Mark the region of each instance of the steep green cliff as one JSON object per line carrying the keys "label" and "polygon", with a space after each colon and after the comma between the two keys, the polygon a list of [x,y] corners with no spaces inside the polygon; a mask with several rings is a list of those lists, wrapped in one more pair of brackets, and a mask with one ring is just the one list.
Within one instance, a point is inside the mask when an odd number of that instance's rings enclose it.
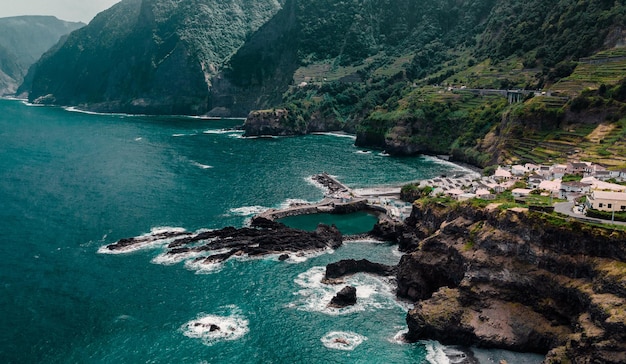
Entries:
{"label": "steep green cliff", "polygon": [[[249,119],[246,131],[262,130],[253,123],[269,121],[266,116],[282,115],[270,123],[278,135],[340,129],[357,134],[357,145],[384,149],[394,154],[447,153],[462,161],[484,166],[492,163],[554,160],[573,155],[577,145],[593,138],[594,125],[611,124],[605,139],[619,141],[611,146],[591,144],[592,160],[619,155],[626,147],[621,145],[624,99],[615,95],[626,71],[625,3],[605,0],[573,0],[512,2],[503,0],[433,0],[418,2],[407,0],[285,0],[232,0],[226,3],[215,0],[126,0],[98,16],[90,25],[71,35],[66,43],[47,53],[27,77],[31,101],[79,106],[98,111],[199,114],[241,116],[263,108]],[[516,104],[507,103],[507,89],[527,90],[508,95]],[[533,149],[532,145],[548,143],[549,148]]]}
{"label": "steep green cliff", "polygon": [[[552,129],[557,135],[568,130],[578,130],[581,123],[589,124],[589,118],[580,118],[570,112],[572,100],[588,87],[598,89],[603,82],[609,88],[620,82],[621,67],[597,66],[604,79],[581,79],[590,66],[578,61],[582,57],[590,56],[601,50],[620,49],[624,44],[625,4],[609,1],[560,1],[548,4],[540,1],[517,3],[502,1],[432,1],[418,4],[406,1],[383,2],[363,1],[345,1],[331,2],[318,0],[306,2],[294,1],[291,10],[289,38],[259,36],[254,47],[244,46],[231,60],[229,79],[249,90],[254,87],[253,94],[273,100],[283,99],[278,108],[289,112],[279,120],[285,130],[310,131],[341,129],[358,134],[357,145],[382,148],[393,154],[411,154],[421,152],[453,154],[456,159],[479,165],[508,161],[539,161],[542,156],[538,151],[536,158],[518,152],[510,153],[508,142],[519,137],[509,132],[522,129],[532,141]],[[509,106],[506,97],[507,89],[539,90],[530,107]],[[615,115],[620,106],[613,105],[611,110],[596,110],[596,124],[606,121],[602,115]],[[251,117],[245,130],[258,130],[254,123],[260,119]],[[566,146],[558,146],[559,158],[567,157]],[[534,93],[526,92],[519,99],[529,102]],[[276,102],[266,102],[256,107],[276,106]],[[501,91],[483,93],[477,89],[497,89]],[[606,69],[614,69],[612,77],[607,77]]]}
{"label": "steep green cliff", "polygon": [[88,26],[72,34],[62,46],[46,54],[32,71],[32,81],[29,98],[35,102],[82,106],[94,110],[139,113],[163,113],[204,114],[209,108],[211,79],[230,55],[240,47],[248,36],[272,16],[281,7],[277,0],[234,0],[225,2],[214,0],[124,0],[96,17]]}
{"label": "steep green cliff", "polygon": [[21,83],[29,67],[39,59],[43,53],[59,41],[61,37],[85,25],[81,23],[63,21],[51,16],[20,16],[16,17],[0,18],[0,95],[13,94]]}

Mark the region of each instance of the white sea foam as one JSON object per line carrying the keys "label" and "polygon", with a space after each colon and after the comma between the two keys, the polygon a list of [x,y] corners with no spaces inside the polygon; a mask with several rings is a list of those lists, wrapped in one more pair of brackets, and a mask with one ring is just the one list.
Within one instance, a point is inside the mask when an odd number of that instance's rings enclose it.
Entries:
{"label": "white sea foam", "polygon": [[404,253],[400,251],[398,246],[393,246],[391,250],[392,254],[397,257],[401,257],[405,254]]}
{"label": "white sea foam", "polygon": [[96,112],[92,111],[84,110],[74,107],[63,107],[66,111],[92,115],[111,116],[132,117],[136,117],[147,116],[144,114],[138,114],[116,113],[112,113]]}
{"label": "white sea foam", "polygon": [[426,360],[431,364],[451,364],[449,359],[444,350],[445,347],[436,341],[422,341],[422,343],[426,349]]}
{"label": "white sea foam", "polygon": [[182,137],[187,136],[187,134],[172,134],[172,137]]}
{"label": "white sea foam", "polygon": [[[153,227],[150,232],[136,237],[134,238],[135,242],[130,245],[120,249],[112,250],[108,249],[106,245],[102,246],[98,249],[98,254],[125,254],[147,249],[153,249],[161,247],[168,244],[176,239],[189,236],[194,236],[195,234],[186,232],[185,228],[173,227]],[[164,234],[175,234],[177,235],[165,238],[161,238],[158,236]]]}
{"label": "white sea foam", "polygon": [[350,351],[354,350],[358,346],[364,341],[368,338],[353,332],[346,332],[334,331],[328,333],[321,338],[321,342],[322,342],[324,346],[330,349]]}
{"label": "white sea foam", "polygon": [[193,165],[202,169],[209,169],[213,168],[213,166],[202,164],[198,162],[194,161],[192,161],[192,163]]}
{"label": "white sea foam", "polygon": [[290,207],[294,205],[310,204],[311,202],[301,199],[287,199],[281,203],[278,208],[281,209],[289,208]]}
{"label": "white sea foam", "polygon": [[311,134],[318,135],[323,135],[336,137],[354,139],[352,140],[356,140],[356,136],[354,135],[342,133],[324,132],[316,132],[318,133],[313,133]]}
{"label": "white sea foam", "polygon": [[396,344],[402,345],[407,343],[404,338],[405,336],[408,332],[408,328],[404,327],[399,331],[391,338],[390,337],[389,342]]}
{"label": "white sea foam", "polygon": [[294,281],[301,288],[295,294],[300,297],[294,302],[289,305],[289,307],[304,311],[313,312],[319,312],[330,315],[342,315],[357,312],[396,307],[402,305],[395,298],[391,285],[373,276],[365,274],[358,274],[345,278],[345,284],[356,287],[357,291],[357,304],[343,308],[328,307],[328,304],[338,291],[342,289],[345,285],[329,285],[322,283],[325,273],[325,267],[314,267],[299,275]]}
{"label": "white sea foam", "polygon": [[329,189],[325,186],[320,183],[313,178],[313,176],[309,176],[305,178],[305,180],[306,182],[314,186],[322,191],[326,194],[329,192]]}
{"label": "white sea foam", "polygon": [[267,210],[267,208],[262,206],[246,206],[235,208],[230,209],[229,212],[230,215],[241,216],[250,216],[258,214],[266,210]]}
{"label": "white sea foam", "polygon": [[[220,272],[224,266],[222,262],[218,263],[208,263],[201,261],[203,260],[198,261],[192,260],[187,260],[184,264],[185,268],[189,270],[195,271],[196,274],[211,274]],[[217,254],[217,252],[214,253]]]}
{"label": "white sea foam", "polygon": [[306,252],[301,252],[289,254],[289,258],[285,262],[293,264],[298,264],[303,263],[313,258],[321,256],[327,254],[333,254],[335,250],[329,248],[322,250],[318,251]]}
{"label": "white sea foam", "polygon": [[238,135],[244,132],[242,131],[241,131],[230,129],[211,129],[203,131],[204,134],[218,134],[216,135],[223,134],[230,134],[239,133],[236,135],[240,136]]}
{"label": "white sea foam", "polygon": [[473,178],[480,178],[481,174],[471,169],[449,161],[444,160],[440,158],[429,156],[424,156],[424,159],[431,161],[436,164],[443,165],[451,168],[453,173],[455,172],[459,173],[459,172],[469,176]]}
{"label": "white sea foam", "polygon": [[377,155],[384,157],[388,157],[391,155],[384,151],[382,152],[381,152]]}
{"label": "white sea foam", "polygon": [[23,100],[22,103],[23,104],[30,107],[44,107],[48,105],[41,104],[37,104],[31,103],[25,100]]}
{"label": "white sea foam", "polygon": [[370,151],[367,151],[359,150],[353,153],[358,154],[363,154],[365,155],[373,153]]}
{"label": "white sea foam", "polygon": [[197,258],[204,255],[203,252],[190,252],[175,254],[168,254],[165,252],[158,255],[151,260],[151,263],[155,264],[164,265],[174,265],[184,261],[186,261]]}
{"label": "white sea foam", "polygon": [[242,315],[240,310],[234,306],[230,306],[230,314],[225,316],[200,314],[197,318],[183,325],[181,329],[184,335],[190,338],[197,339],[201,339],[206,346],[211,346],[221,341],[228,341],[237,340],[246,335],[249,331],[249,321]]}
{"label": "white sea foam", "polygon": [[140,137],[137,137],[133,140],[138,141],[140,141],[144,138]]}

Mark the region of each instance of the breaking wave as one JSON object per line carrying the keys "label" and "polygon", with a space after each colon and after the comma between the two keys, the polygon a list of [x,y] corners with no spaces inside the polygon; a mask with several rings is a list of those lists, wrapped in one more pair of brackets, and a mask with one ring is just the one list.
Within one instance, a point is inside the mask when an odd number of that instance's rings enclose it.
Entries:
{"label": "breaking wave", "polygon": [[[310,269],[298,275],[294,282],[301,288],[295,294],[300,297],[295,301],[288,305],[288,307],[309,312],[319,312],[330,315],[343,315],[356,312],[367,311],[372,311],[378,309],[387,309],[395,307],[402,307],[401,303],[396,301],[392,286],[375,277],[365,274],[357,274],[344,279],[345,284],[337,285],[331,285],[322,283],[325,273],[326,268],[317,266]],[[357,302],[355,305],[341,308],[328,307],[328,304],[338,291],[342,289],[345,285],[350,285],[356,287]]]}
{"label": "breaking wave", "polygon": [[352,351],[364,341],[367,340],[367,337],[351,332],[346,332],[334,331],[328,333],[321,338],[323,345],[328,348],[338,350]]}
{"label": "breaking wave", "polygon": [[115,250],[108,249],[108,245],[102,246],[98,249],[98,253],[103,254],[125,254],[135,252],[140,250],[160,248],[176,239],[186,236],[191,236],[195,234],[187,232],[184,228],[174,227],[153,227],[150,232],[133,238],[136,241],[131,245]]}
{"label": "breaking wave", "polygon": [[249,332],[249,322],[242,314],[239,308],[235,306],[229,306],[225,309],[230,313],[224,316],[201,314],[195,319],[184,324],[181,328],[184,336],[195,339],[200,339],[205,345],[210,346],[222,341],[231,341],[240,339]]}

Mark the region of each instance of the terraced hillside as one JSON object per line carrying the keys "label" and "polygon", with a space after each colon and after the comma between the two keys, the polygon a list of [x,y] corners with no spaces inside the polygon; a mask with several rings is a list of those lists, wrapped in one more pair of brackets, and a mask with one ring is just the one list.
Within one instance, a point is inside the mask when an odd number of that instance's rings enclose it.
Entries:
{"label": "terraced hillside", "polygon": [[608,85],[618,83],[626,74],[626,48],[615,48],[605,51],[599,52],[590,57],[580,59],[577,66],[571,75],[559,81],[550,87],[550,91],[566,96],[575,97],[587,88],[596,90],[603,84]]}

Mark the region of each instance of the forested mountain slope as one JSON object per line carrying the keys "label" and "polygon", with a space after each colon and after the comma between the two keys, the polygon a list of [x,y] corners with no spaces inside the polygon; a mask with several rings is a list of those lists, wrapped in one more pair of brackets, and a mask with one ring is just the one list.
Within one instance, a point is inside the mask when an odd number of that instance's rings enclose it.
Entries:
{"label": "forested mountain slope", "polygon": [[43,53],[59,41],[62,36],[85,25],[78,22],[66,22],[51,16],[20,16],[14,17],[0,18],[0,95],[13,94],[21,83],[29,67],[39,59]]}
{"label": "forested mountain slope", "polygon": [[[626,4],[607,0],[573,0],[512,2],[503,0],[432,0],[419,2],[408,0],[287,0],[283,3],[270,0],[233,0],[225,3],[215,0],[126,0],[98,16],[89,26],[73,34],[63,46],[48,53],[30,74],[33,80],[30,97],[34,102],[76,105],[99,111],[199,114],[245,116],[252,110],[265,109],[251,114],[245,129],[250,134],[264,132],[257,125],[270,125],[269,131],[290,135],[338,128],[358,134],[358,145],[377,147],[399,154],[424,152],[453,154],[456,158],[480,165],[504,161],[537,160],[550,155],[529,151],[508,142],[512,137],[528,141],[545,141],[547,130],[578,130],[578,123],[617,122],[621,100],[617,88],[623,76],[621,65],[601,66],[584,58],[600,54],[619,54],[626,38]],[[603,98],[577,104],[572,113],[572,102],[585,91],[589,97],[603,86]],[[521,93],[522,106],[507,103],[506,89],[535,90]],[[556,154],[569,152],[566,147],[558,146]],[[485,93],[481,89],[498,89],[502,91]]]}
{"label": "forested mountain slope", "polygon": [[242,45],[247,37],[271,17],[281,7],[278,0],[234,0],[230,1],[206,0],[124,0],[96,17],[88,26],[72,34],[62,46],[47,53],[30,72],[31,84],[26,84],[24,88],[30,91],[30,100],[65,105],[79,105],[93,110],[141,113],[163,113],[204,114],[208,109],[211,80],[225,60]]}

